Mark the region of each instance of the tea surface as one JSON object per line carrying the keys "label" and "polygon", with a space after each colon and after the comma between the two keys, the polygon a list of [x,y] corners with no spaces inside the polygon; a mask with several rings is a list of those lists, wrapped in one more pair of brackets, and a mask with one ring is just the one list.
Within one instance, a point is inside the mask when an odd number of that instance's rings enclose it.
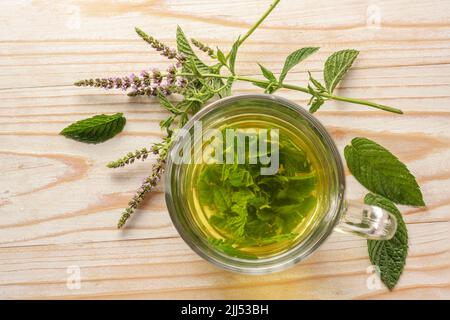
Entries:
{"label": "tea surface", "polygon": [[[239,121],[221,128],[223,133],[225,128],[234,128],[237,132],[242,131],[278,128],[278,143],[279,167],[274,175],[262,175],[260,168],[269,166],[258,163],[251,165],[249,159],[252,155],[248,151],[252,140],[246,140],[246,162],[240,165],[235,157],[234,163],[212,164],[192,164],[190,172],[192,192],[188,202],[198,227],[215,249],[227,255],[248,259],[266,258],[287,250],[302,240],[313,226],[320,209],[321,189],[324,187],[319,173],[320,169],[311,146],[306,143],[307,139],[283,126],[261,120]],[[224,150],[224,159],[226,153],[237,153],[233,150]],[[272,151],[269,146],[267,152],[269,156]],[[261,150],[257,149],[260,157]]]}

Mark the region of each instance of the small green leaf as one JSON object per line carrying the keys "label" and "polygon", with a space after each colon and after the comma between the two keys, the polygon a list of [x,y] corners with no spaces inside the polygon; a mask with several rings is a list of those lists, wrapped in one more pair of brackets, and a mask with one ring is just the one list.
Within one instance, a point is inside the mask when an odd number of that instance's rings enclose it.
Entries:
{"label": "small green leaf", "polygon": [[258,87],[261,88],[265,89],[267,88],[269,84],[254,83],[252,83],[253,85]]}
{"label": "small green leaf", "polygon": [[325,63],[324,74],[324,78],[327,90],[331,95],[335,88],[342,79],[346,73],[351,67],[358,55],[360,51],[354,50],[343,50],[334,53],[327,59]]}
{"label": "small green leaf", "polygon": [[403,163],[389,151],[377,143],[366,138],[354,138],[350,144],[345,147],[344,153],[347,163],[348,168],[358,181],[369,190],[385,197],[395,203],[416,206],[425,206],[422,195],[415,178]]}
{"label": "small green leaf", "polygon": [[223,52],[218,48],[217,49],[217,58],[222,65],[227,65],[227,60]]}
{"label": "small green leaf", "polygon": [[293,52],[286,58],[285,63],[279,78],[279,82],[282,83],[286,76],[289,71],[295,66],[320,49],[317,47],[305,47],[307,48],[302,48]]}
{"label": "small green leaf", "polygon": [[312,77],[311,73],[312,72],[308,71],[309,77],[310,82],[316,87],[316,89],[322,92],[326,92],[327,91],[326,89],[319,81]]}
{"label": "small green leaf", "polygon": [[78,121],[63,129],[60,134],[68,138],[87,143],[92,143],[94,144],[103,142],[113,137],[124,129],[126,120],[122,113],[117,113],[113,115],[97,115],[90,118]]}
{"label": "small green leaf", "polygon": [[235,81],[233,77],[228,77],[230,78],[227,78],[226,86],[219,92],[219,96],[222,97],[230,96],[231,94],[232,84],[233,86],[234,81]]}
{"label": "small green leaf", "polygon": [[167,98],[160,90],[158,90],[157,95],[160,103],[162,107],[163,107],[170,112],[175,114],[179,114],[179,112],[177,109]]}
{"label": "small green leaf", "polygon": [[314,98],[311,103],[311,105],[309,111],[311,113],[315,113],[324,103],[325,102],[323,98],[319,97],[314,97]]}
{"label": "small green leaf", "polygon": [[397,230],[393,237],[389,240],[367,240],[368,249],[370,260],[372,264],[379,267],[380,273],[380,278],[385,285],[391,290],[395,287],[403,271],[408,253],[408,234],[406,226],[401,214],[394,204],[387,199],[381,196],[369,193],[365,197],[364,202],[369,205],[377,206],[391,213],[396,217],[397,223]]}
{"label": "small green leaf", "polygon": [[263,76],[267,79],[272,82],[277,82],[277,80],[274,74],[269,70],[262,65],[258,63],[259,66],[262,72]]}
{"label": "small green leaf", "polygon": [[230,52],[229,62],[229,66],[230,70],[233,75],[235,74],[235,65],[237,53],[240,43],[240,37],[238,37],[238,38],[234,43]]}
{"label": "small green leaf", "polygon": [[202,62],[194,52],[185,35],[180,26],[177,26],[176,36],[177,44],[177,50],[184,55],[187,59],[191,59],[195,65],[197,70],[198,70],[203,73],[207,73],[211,70],[210,69],[204,62]]}

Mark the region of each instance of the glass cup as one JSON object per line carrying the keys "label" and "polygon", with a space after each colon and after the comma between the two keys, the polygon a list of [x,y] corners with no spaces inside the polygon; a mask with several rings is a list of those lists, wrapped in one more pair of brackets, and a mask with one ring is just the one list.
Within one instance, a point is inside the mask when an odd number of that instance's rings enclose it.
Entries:
{"label": "glass cup", "polygon": [[314,153],[320,164],[322,173],[325,177],[327,187],[321,196],[321,211],[300,242],[294,244],[286,250],[266,258],[246,259],[227,255],[217,250],[209,243],[190,210],[195,210],[186,200],[193,193],[192,186],[187,183],[189,176],[189,165],[175,162],[174,155],[179,154],[186,142],[185,136],[177,134],[169,151],[166,167],[165,180],[165,199],[172,220],[181,237],[194,251],[206,260],[226,270],[250,274],[263,274],[283,270],[301,261],[317,250],[334,230],[346,233],[351,233],[368,239],[387,240],[395,234],[397,223],[395,216],[378,207],[345,200],[345,178],[343,164],[337,148],[329,134],[322,124],[306,110],[294,103],[278,96],[263,94],[250,94],[233,96],[215,101],[195,114],[183,128],[183,132],[194,134],[196,121],[201,121],[203,128],[219,128],[235,117],[256,118],[267,116],[295,129],[314,146]]}

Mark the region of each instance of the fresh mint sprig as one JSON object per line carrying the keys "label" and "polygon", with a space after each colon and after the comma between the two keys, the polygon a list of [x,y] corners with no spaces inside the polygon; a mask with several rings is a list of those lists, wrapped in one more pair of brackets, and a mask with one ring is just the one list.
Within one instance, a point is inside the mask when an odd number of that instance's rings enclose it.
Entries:
{"label": "fresh mint sprig", "polygon": [[[211,99],[216,96],[223,97],[231,94],[233,84],[239,81],[248,82],[262,88],[268,93],[272,93],[281,88],[299,91],[311,95],[310,103],[310,111],[315,112],[328,100],[335,100],[368,106],[395,113],[403,113],[398,109],[368,101],[335,95],[334,90],[336,86],[350,68],[357,56],[357,52],[353,50],[342,50],[330,56],[325,63],[324,72],[325,86],[310,75],[310,83],[305,87],[285,83],[286,76],[295,66],[316,52],[320,48],[314,47],[305,47],[288,54],[281,72],[278,77],[271,71],[260,65],[264,80],[237,74],[236,66],[237,51],[278,4],[280,0],[275,0],[255,24],[243,35],[234,42],[230,51],[226,54],[219,47],[214,53],[217,61],[209,66],[198,57],[181,27],[177,26],[176,35],[177,49],[172,49],[140,29],[136,28],[138,35],[164,56],[177,62],[176,67],[170,67],[166,73],[156,70],[142,72],[141,76],[132,75],[127,77],[87,79],[75,82],[77,86],[89,86],[130,90],[129,95],[146,95],[158,97],[162,107],[170,112],[169,116],[160,123],[161,128],[166,131],[167,135],[162,144],[164,148],[170,145],[173,131],[181,127],[186,123],[190,116],[199,110]],[[178,94],[184,97],[180,102],[174,103],[166,97],[171,94]],[[211,52],[212,49],[194,40],[193,45],[202,51]]]}

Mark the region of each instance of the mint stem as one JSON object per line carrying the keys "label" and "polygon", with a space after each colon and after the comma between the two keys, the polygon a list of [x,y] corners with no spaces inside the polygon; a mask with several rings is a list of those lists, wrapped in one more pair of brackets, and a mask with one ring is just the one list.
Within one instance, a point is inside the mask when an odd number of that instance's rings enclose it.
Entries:
{"label": "mint stem", "polygon": [[[246,39],[252,35],[254,31],[258,28],[265,19],[275,8],[279,3],[282,0],[275,0],[269,7],[266,11],[250,29],[246,32],[242,38],[240,38],[238,46],[242,45]],[[227,53],[226,59],[228,59],[231,53],[231,51]]]}
{"label": "mint stem", "polygon": [[[333,95],[323,92],[324,93],[317,93],[324,98],[339,101],[347,102],[349,103],[363,105],[394,113],[399,114],[403,114],[402,110],[392,107],[372,102],[365,100],[358,99]],[[307,88],[286,84],[282,84],[281,87],[283,88],[300,91],[307,93],[309,93]]]}
{"label": "mint stem", "polygon": [[[403,114],[402,110],[392,107],[372,102],[365,100],[358,99],[333,95],[324,92],[320,92],[317,94],[324,98],[332,100],[341,101],[349,103],[363,105],[378,109],[385,111],[394,113],[399,114]],[[261,80],[249,77],[241,76],[234,76],[235,80],[254,83],[254,84],[269,85],[270,81],[265,80]],[[282,88],[298,91],[310,94],[308,89],[304,87],[288,84],[283,83],[279,86]],[[221,78],[229,78],[230,76],[209,73],[207,74],[201,74],[202,77]],[[179,73],[178,76],[195,76],[195,74],[191,73]]]}

